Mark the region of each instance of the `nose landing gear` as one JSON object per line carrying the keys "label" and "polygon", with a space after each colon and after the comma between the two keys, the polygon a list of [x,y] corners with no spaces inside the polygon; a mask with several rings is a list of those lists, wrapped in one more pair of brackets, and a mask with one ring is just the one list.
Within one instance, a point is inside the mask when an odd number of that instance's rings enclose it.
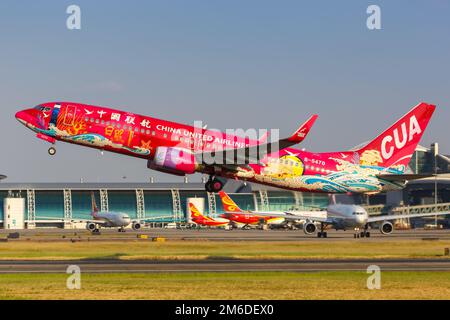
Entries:
{"label": "nose landing gear", "polygon": [[205,185],[205,190],[208,192],[215,193],[221,191],[223,188],[224,184],[222,181],[215,177],[210,176],[208,180]]}
{"label": "nose landing gear", "polygon": [[369,238],[370,236],[370,232],[368,230],[368,226],[365,226],[363,231],[359,232],[360,229],[359,228],[355,228],[355,231],[354,238],[365,238],[363,237]]}

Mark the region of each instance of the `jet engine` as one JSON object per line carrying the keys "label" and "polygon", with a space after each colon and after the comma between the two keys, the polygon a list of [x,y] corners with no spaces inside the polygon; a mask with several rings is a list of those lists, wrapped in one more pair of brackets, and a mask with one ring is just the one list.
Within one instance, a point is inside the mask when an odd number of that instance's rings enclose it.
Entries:
{"label": "jet engine", "polygon": [[141,229],[141,224],[138,222],[134,222],[132,225],[132,229],[136,231]]}
{"label": "jet engine", "polygon": [[191,174],[195,173],[196,166],[195,155],[188,150],[178,148],[166,147],[157,147],[153,160],[149,160],[147,165],[149,169],[151,169],[167,173],[183,176],[187,174]]}
{"label": "jet engine", "polygon": [[389,221],[384,221],[380,226],[380,232],[383,234],[390,234],[392,233],[394,228],[392,223],[388,222]]}
{"label": "jet engine", "polygon": [[96,224],[92,222],[88,222],[86,225],[86,229],[92,232],[93,231],[97,229],[97,228]]}
{"label": "jet engine", "polygon": [[310,235],[308,234],[312,234],[315,233],[316,229],[316,225],[315,224],[310,222],[306,222],[305,224],[304,222],[303,229],[304,233]]}

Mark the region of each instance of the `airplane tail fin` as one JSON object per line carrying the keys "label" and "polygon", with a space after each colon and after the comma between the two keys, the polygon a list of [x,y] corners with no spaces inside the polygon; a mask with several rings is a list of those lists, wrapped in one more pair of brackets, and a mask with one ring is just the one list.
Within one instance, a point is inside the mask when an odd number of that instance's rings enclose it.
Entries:
{"label": "airplane tail fin", "polygon": [[435,110],[435,105],[424,103],[420,103],[380,135],[362,148],[355,151],[358,153],[360,165],[375,166],[379,166],[387,168],[392,168],[404,172],[407,167],[412,156]]}
{"label": "airplane tail fin", "polygon": [[99,211],[96,203],[94,192],[91,192],[91,209],[92,215],[94,215]]}
{"label": "airplane tail fin", "polygon": [[195,222],[199,220],[200,218],[204,217],[203,215],[194,204],[190,202],[189,205],[189,211],[191,220]]}
{"label": "airplane tail fin", "polygon": [[219,193],[224,209],[225,212],[234,212],[239,213],[243,212],[240,208],[229,196],[226,192],[222,191],[219,192]]}

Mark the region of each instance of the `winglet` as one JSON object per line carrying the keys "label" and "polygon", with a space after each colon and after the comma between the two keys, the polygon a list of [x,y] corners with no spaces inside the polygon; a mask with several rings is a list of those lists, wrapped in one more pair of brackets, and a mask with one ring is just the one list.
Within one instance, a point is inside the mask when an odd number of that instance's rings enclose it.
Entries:
{"label": "winglet", "polygon": [[225,212],[235,212],[239,213],[243,212],[235,202],[230,198],[226,192],[222,191],[219,192],[219,193]]}
{"label": "winglet", "polygon": [[301,125],[298,129],[292,136],[287,139],[289,142],[297,144],[301,142],[305,139],[315,122],[319,115],[315,114],[309,118],[305,123]]}

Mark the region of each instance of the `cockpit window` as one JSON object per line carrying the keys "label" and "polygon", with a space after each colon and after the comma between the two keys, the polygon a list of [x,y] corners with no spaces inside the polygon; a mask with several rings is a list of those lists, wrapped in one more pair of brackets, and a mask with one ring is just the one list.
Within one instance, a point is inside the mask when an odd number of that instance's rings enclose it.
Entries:
{"label": "cockpit window", "polygon": [[40,106],[40,105],[33,108],[39,111],[43,111],[47,112],[52,110],[51,109],[50,107]]}

